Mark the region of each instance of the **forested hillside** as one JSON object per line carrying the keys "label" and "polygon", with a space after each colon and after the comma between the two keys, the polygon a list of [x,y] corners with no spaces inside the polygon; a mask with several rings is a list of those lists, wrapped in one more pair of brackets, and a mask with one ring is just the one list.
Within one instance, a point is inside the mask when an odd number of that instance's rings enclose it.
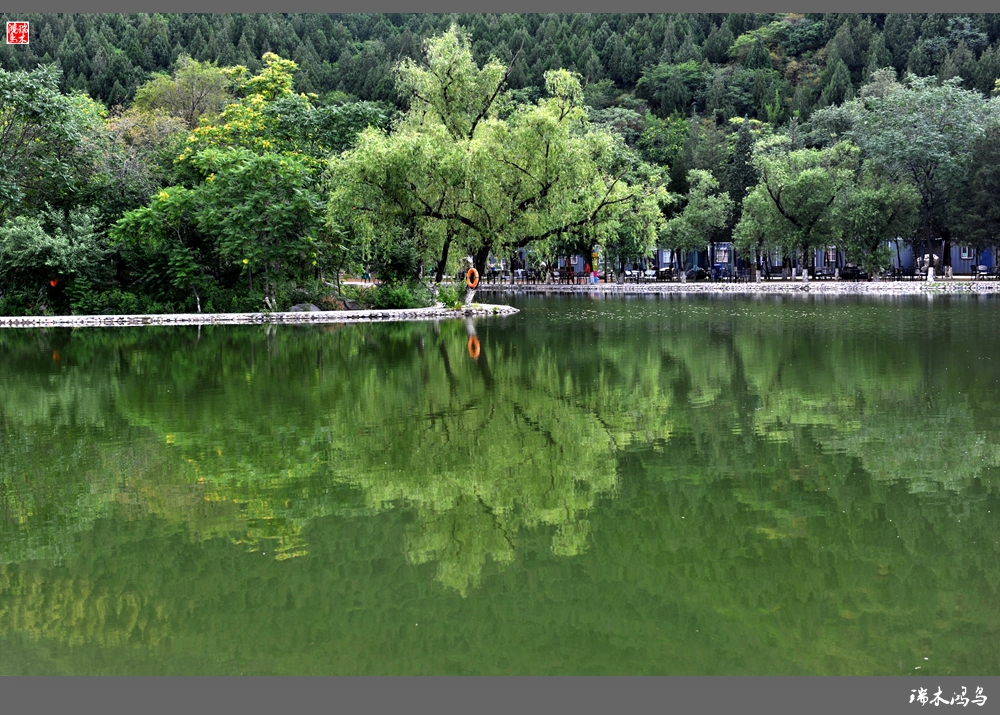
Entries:
{"label": "forested hillside", "polygon": [[126,105],[153,72],[169,72],[181,54],[223,66],[244,65],[252,72],[261,69],[263,53],[272,52],[299,64],[294,89],[326,96],[339,92],[364,100],[401,101],[391,77],[392,66],[403,58],[419,59],[422,41],[456,23],[471,33],[474,57],[482,65],[494,54],[503,61],[517,55],[508,83],[512,89],[542,88],[546,70],[564,68],[581,73],[594,105],[620,104],[620,94],[635,94],[660,116],[695,106],[699,112],[785,120],[797,112],[803,120],[815,107],[838,103],[854,95],[873,68],[890,67],[919,76],[962,77],[965,87],[989,93],[1000,73],[1000,14],[704,14],[355,14],[2,14],[0,20],[30,20],[31,44],[27,47],[0,45],[0,67],[7,70],[28,69],[51,63],[61,68],[60,90],[84,90],[107,106]]}
{"label": "forested hillside", "polygon": [[[427,303],[431,289],[470,255],[481,271],[488,259],[526,250],[535,265],[574,253],[600,252],[605,265],[618,269],[658,247],[673,249],[679,261],[714,241],[733,241],[743,256],[808,257],[811,249],[835,245],[870,272],[889,265],[887,242],[898,237],[949,260],[951,242],[986,250],[1000,241],[1000,14],[621,14],[617,15],[50,14],[2,16],[31,22],[30,45],[0,44],[0,313],[92,313],[279,309],[308,300],[333,307],[346,296],[385,307]],[[339,276],[372,270],[383,286],[363,296],[347,296]]]}

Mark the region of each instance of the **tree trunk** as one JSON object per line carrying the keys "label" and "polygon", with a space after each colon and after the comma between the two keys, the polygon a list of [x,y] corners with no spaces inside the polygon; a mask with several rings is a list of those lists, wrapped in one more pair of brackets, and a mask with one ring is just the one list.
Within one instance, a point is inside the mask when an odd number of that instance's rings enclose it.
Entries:
{"label": "tree trunk", "polygon": [[481,277],[485,275],[488,258],[492,248],[491,244],[485,244],[474,254],[474,266]]}
{"label": "tree trunk", "polygon": [[[929,208],[925,206],[923,210],[924,238],[924,243],[926,247],[926,254],[929,258],[927,268],[930,269],[933,265],[933,250],[931,234],[930,216],[930,212]],[[928,277],[932,276],[932,273],[927,273]]]}
{"label": "tree trunk", "polygon": [[[485,244],[473,255],[473,265],[480,277],[481,282],[486,270],[486,266],[491,248],[491,244]],[[476,289],[467,289],[464,302],[465,306],[471,304],[476,292]]]}
{"label": "tree trunk", "polygon": [[271,281],[270,274],[266,263],[265,265],[265,283],[264,287],[265,297],[265,303],[271,311],[276,311],[276,303],[274,300],[274,285]]}
{"label": "tree trunk", "polygon": [[951,236],[950,231],[946,228],[942,228],[941,231],[943,242],[942,264],[944,276],[947,278],[952,278],[951,245]]}
{"label": "tree trunk", "polygon": [[442,249],[442,253],[435,270],[435,283],[441,284],[446,267],[452,239],[450,232],[446,234],[445,242]]}

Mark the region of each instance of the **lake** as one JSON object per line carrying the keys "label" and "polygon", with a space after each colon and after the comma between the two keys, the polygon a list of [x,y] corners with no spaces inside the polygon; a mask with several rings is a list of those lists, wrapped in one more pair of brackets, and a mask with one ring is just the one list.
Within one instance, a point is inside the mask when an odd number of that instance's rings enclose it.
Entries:
{"label": "lake", "polygon": [[0,674],[343,674],[998,675],[1000,670],[1000,341],[994,298],[667,297],[512,297],[519,315],[468,322],[0,331]]}

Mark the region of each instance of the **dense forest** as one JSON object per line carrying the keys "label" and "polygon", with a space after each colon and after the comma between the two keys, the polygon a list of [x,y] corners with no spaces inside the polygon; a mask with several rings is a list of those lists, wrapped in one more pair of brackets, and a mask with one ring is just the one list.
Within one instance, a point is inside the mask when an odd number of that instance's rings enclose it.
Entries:
{"label": "dense forest", "polygon": [[11,71],[53,64],[61,69],[60,91],[82,90],[109,107],[130,104],[138,88],[157,72],[169,72],[182,54],[223,66],[242,65],[256,73],[266,52],[296,61],[295,91],[316,93],[328,100],[346,97],[402,103],[392,79],[392,68],[401,58],[420,59],[422,42],[456,22],[471,34],[475,59],[481,66],[494,55],[504,62],[520,50],[508,81],[510,88],[539,92],[545,71],[562,68],[581,73],[594,106],[636,106],[635,99],[646,99],[652,113],[665,117],[675,110],[689,111],[693,101],[700,113],[767,118],[767,105],[785,119],[797,112],[802,120],[816,107],[839,103],[855,94],[872,70],[888,66],[917,76],[962,77],[965,87],[989,93],[1000,74],[1000,14],[702,14],[478,14],[456,15],[428,14],[154,14],[4,14],[2,20],[29,20],[32,39],[27,47],[0,45],[0,68]]}
{"label": "dense forest", "polygon": [[[938,240],[947,262],[949,241],[986,249],[1000,236],[1000,149],[996,93],[1000,76],[1000,14],[728,14],[358,14],[32,14],[3,17],[31,22],[30,45],[0,45],[0,313],[271,309],[339,294],[339,274],[372,268],[387,281],[387,290],[367,296],[369,303],[404,304],[429,300],[420,279],[448,275],[467,254],[482,268],[488,257],[527,248],[543,260],[592,248],[620,266],[659,245],[683,254],[714,240],[733,240],[748,254],[778,250],[790,255],[821,245],[839,245],[872,271],[887,263],[885,239],[899,236],[928,248]],[[534,166],[530,134],[552,126],[545,148],[559,147],[562,159]],[[550,189],[533,191],[496,169],[499,164],[552,177]],[[439,78],[459,69],[466,79],[460,98],[447,97]],[[476,206],[471,196],[507,196],[509,201]],[[446,161],[444,144],[459,152]]]}

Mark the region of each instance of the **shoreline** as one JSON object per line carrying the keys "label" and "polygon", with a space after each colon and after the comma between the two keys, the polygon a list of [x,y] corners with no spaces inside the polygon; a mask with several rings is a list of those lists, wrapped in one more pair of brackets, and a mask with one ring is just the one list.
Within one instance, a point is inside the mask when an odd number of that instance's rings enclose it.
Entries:
{"label": "shoreline", "polygon": [[75,327],[137,327],[155,325],[226,325],[281,324],[297,325],[312,324],[361,323],[416,321],[431,321],[477,317],[516,315],[520,311],[510,306],[473,303],[471,306],[456,310],[438,306],[426,308],[341,311],[317,311],[254,313],[175,314],[60,316],[0,316],[0,328]]}
{"label": "shoreline", "polygon": [[634,283],[622,284],[610,283],[588,284],[501,284],[481,285],[476,292],[501,295],[506,294],[574,294],[645,295],[650,294],[705,295],[780,295],[879,296],[1000,295],[1000,281],[941,280],[932,282],[920,281],[830,281],[813,279],[808,282],[796,281],[778,281],[755,283],[728,283],[710,282],[688,283]]}

